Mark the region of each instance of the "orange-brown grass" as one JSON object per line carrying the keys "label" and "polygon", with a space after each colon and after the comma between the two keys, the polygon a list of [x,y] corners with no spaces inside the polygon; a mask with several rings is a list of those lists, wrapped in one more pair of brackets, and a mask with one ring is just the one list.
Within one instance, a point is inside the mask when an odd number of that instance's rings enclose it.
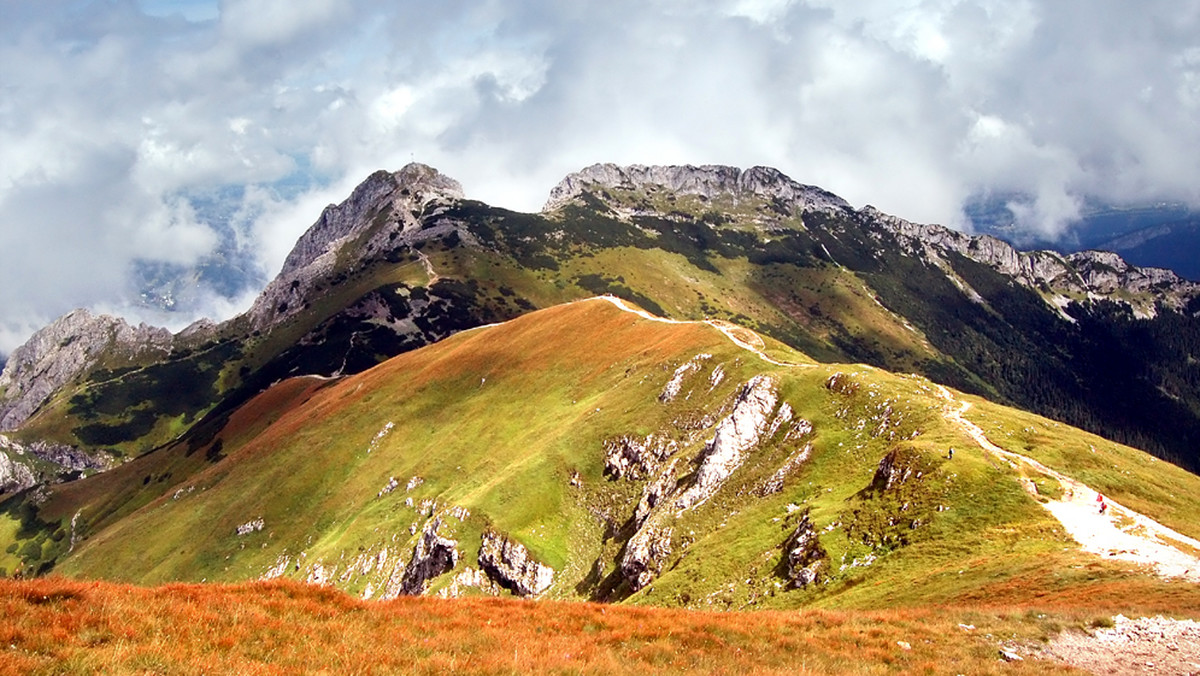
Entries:
{"label": "orange-brown grass", "polygon": [[[871,612],[832,611],[725,613],[493,599],[453,600],[407,598],[386,602],[363,602],[329,588],[282,581],[233,585],[176,584],[153,588],[47,578],[28,581],[0,581],[0,674],[28,674],[72,672],[135,673],[634,673],[647,672],[771,673],[1069,673],[1065,667],[1038,659],[1012,665],[998,661],[999,642],[1034,642],[1065,622],[1088,622],[1092,616],[1050,617],[1034,610],[914,609]],[[958,625],[969,620],[974,629]]]}

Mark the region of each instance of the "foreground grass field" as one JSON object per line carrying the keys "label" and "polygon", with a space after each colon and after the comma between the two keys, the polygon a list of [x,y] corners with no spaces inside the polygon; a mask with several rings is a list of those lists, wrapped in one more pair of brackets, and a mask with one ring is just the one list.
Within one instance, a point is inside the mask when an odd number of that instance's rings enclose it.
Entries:
{"label": "foreground grass field", "polygon": [[[1037,650],[1062,630],[1110,626],[1112,612],[1200,617],[1200,596],[1192,585],[1170,593],[1143,592],[1120,600],[1020,606],[959,606],[878,611],[714,612],[518,600],[405,598],[386,602],[361,601],[337,590],[287,581],[233,585],[176,584],[152,588],[48,578],[28,581],[0,581],[0,674],[96,673],[190,674],[195,673],[283,674],[288,673],[617,673],[670,672],[829,674],[935,673],[1008,674],[1078,673],[1065,665],[1037,657]],[[1000,656],[1001,648],[1026,655],[1023,661],[1006,662]],[[1120,596],[1100,593],[1099,600]]]}

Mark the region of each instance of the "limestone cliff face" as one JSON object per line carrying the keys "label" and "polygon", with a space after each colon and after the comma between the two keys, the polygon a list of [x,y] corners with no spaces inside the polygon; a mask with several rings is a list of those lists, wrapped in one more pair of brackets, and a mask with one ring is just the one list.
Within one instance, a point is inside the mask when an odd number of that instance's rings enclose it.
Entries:
{"label": "limestone cliff face", "polygon": [[776,169],[765,167],[753,167],[743,170],[731,166],[711,165],[650,166],[634,165],[623,167],[613,164],[596,164],[567,176],[551,192],[543,211],[551,211],[564,205],[589,190],[610,188],[635,189],[656,186],[681,195],[696,195],[712,198],[722,195],[743,196],[755,196],[781,200],[803,210],[834,210],[849,209],[849,204],[839,197],[818,187],[800,184]]}
{"label": "limestone cliff face", "polygon": [[828,556],[819,539],[819,534],[806,511],[791,534],[783,545],[786,576],[795,587],[805,587],[818,581],[822,572],[828,566]]}
{"label": "limestone cliff face", "polygon": [[743,462],[747,451],[758,445],[770,421],[778,399],[777,391],[778,385],[770,376],[755,376],[739,391],[733,410],[718,426],[713,438],[708,444],[702,461],[696,472],[695,481],[677,500],[676,505],[679,510],[690,509],[708,500]]}
{"label": "limestone cliff face", "polygon": [[0,404],[0,429],[13,429],[23,423],[58,389],[94,366],[103,355],[110,355],[122,358],[135,358],[150,354],[167,355],[173,343],[172,334],[165,329],[144,325],[132,326],[121,319],[105,315],[95,315],[84,309],[70,312],[39,331],[11,354],[0,378],[0,390],[4,391]]}
{"label": "limestone cliff face", "polygon": [[[676,477],[678,458],[664,466],[654,478],[647,482],[636,508],[632,522],[636,530],[626,544],[619,563],[620,572],[632,590],[642,589],[653,580],[672,551],[672,539],[675,533],[672,523],[683,512],[698,507],[710,499],[745,461],[748,453],[792,419],[791,407],[785,404],[776,415],[779,382],[772,376],[760,375],[752,378],[739,389],[732,403],[732,411],[718,423],[712,438],[706,443],[691,483],[681,488]],[[615,451],[607,450],[609,457],[613,457]]]}
{"label": "limestone cliff face", "polygon": [[408,595],[418,595],[423,593],[429,580],[453,569],[459,560],[459,552],[457,548],[457,541],[439,535],[438,530],[442,524],[440,517],[435,517],[425,525],[414,549],[410,563],[405,567],[401,583],[401,593]]}

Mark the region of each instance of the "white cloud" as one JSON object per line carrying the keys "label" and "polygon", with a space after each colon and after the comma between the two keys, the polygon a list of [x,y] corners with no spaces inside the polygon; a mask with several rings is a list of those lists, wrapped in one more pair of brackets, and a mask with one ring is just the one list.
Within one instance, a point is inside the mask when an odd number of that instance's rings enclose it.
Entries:
{"label": "white cloud", "polygon": [[0,34],[0,351],[9,350],[28,328],[78,305],[122,307],[134,260],[187,263],[214,249],[217,235],[186,203],[186,195],[237,185],[234,224],[239,240],[273,275],[298,235],[372,170],[422,160],[461,180],[470,195],[512,208],[537,209],[562,175],[592,162],[767,164],[845,196],[915,220],[960,224],[962,201],[979,190],[1030,195],[1015,207],[1024,227],[1049,235],[1061,233],[1087,196],[1119,201],[1171,199],[1200,204],[1200,126],[1200,0],[1153,0],[1135,5],[1115,0],[756,0],[559,3],[540,0],[451,3],[312,0],[160,0],[86,4],[49,0],[9,4]]}

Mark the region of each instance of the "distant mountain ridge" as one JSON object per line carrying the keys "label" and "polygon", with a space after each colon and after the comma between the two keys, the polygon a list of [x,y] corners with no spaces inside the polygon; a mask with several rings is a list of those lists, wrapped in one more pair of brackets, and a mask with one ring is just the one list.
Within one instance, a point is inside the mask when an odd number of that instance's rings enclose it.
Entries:
{"label": "distant mountain ridge", "polygon": [[175,336],[109,319],[111,339],[84,341],[59,320],[13,354],[0,379],[0,419],[25,441],[39,439],[125,457],[145,452],[240,404],[281,378],[302,374],[347,375],[470,327],[511,319],[531,310],[600,293],[615,294],[658,313],[680,318],[715,317],[742,323],[826,361],[862,361],[893,370],[921,372],[940,381],[1061,418],[1200,469],[1193,442],[1200,439],[1200,380],[1190,354],[1200,355],[1199,286],[1165,270],[1135,268],[1113,254],[1022,252],[993,237],[971,237],[943,227],[912,223],[868,207],[856,210],[839,197],[768,168],[594,165],[562,179],[539,214],[519,214],[464,198],[460,184],[424,165],[412,164],[396,172],[375,172],[340,205],[330,205],[290,253],[283,268],[246,314],[219,325],[202,322]]}
{"label": "distant mountain ridge", "polygon": [[1182,203],[1164,203],[1122,207],[1100,204],[1087,205],[1077,221],[1070,224],[1065,232],[1056,237],[1039,235],[1020,228],[1014,223],[1015,217],[1006,204],[1010,201],[1022,202],[1028,199],[1020,195],[1004,195],[971,201],[965,208],[975,233],[992,235],[1024,250],[1037,249],[1052,250],[1064,254],[1086,251],[1101,251],[1117,253],[1130,264],[1143,267],[1167,268],[1192,281],[1200,280],[1200,237],[1197,233],[1198,217],[1195,210]]}

